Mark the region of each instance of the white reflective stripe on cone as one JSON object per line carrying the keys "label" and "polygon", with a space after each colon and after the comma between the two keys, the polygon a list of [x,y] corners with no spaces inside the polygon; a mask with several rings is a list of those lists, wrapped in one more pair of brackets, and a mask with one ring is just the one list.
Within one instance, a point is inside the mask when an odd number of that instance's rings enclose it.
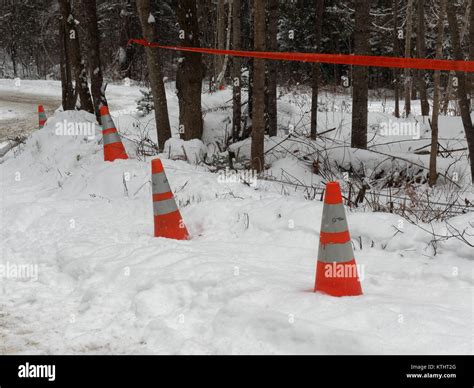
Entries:
{"label": "white reflective stripe on cone", "polygon": [[333,233],[344,232],[348,230],[348,227],[344,208],[342,204],[324,204],[323,214],[322,218],[321,229],[322,232]]}
{"label": "white reflective stripe on cone", "polygon": [[341,244],[319,244],[318,257],[318,261],[327,263],[334,262],[342,263],[352,261],[354,257],[351,241]]}
{"label": "white reflective stripe on cone", "polygon": [[171,191],[171,189],[165,173],[162,172],[158,173],[152,174],[152,193],[155,194],[163,194]]}
{"label": "white reflective stripe on cone", "polygon": [[155,216],[164,215],[177,211],[178,209],[175,201],[174,198],[173,198],[165,200],[153,202],[154,214]]}
{"label": "white reflective stripe on cone", "polygon": [[115,125],[113,121],[110,116],[111,115],[104,115],[106,116],[101,116],[101,120],[102,126],[104,130],[109,129],[115,128]]}
{"label": "white reflective stripe on cone", "polygon": [[106,145],[114,143],[121,142],[121,139],[118,133],[116,132],[114,132],[109,134],[103,135],[103,141],[104,145]]}

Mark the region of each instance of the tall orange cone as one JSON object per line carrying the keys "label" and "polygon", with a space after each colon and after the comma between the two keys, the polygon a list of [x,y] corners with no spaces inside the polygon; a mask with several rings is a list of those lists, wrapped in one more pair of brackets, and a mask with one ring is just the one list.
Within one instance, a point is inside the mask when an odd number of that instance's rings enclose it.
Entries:
{"label": "tall orange cone", "polygon": [[103,131],[104,157],[104,161],[113,161],[117,159],[128,159],[126,152],[116,128],[114,123],[110,115],[109,110],[107,106],[102,106],[100,109],[101,119]]}
{"label": "tall orange cone", "polygon": [[319,245],[315,287],[314,291],[322,292],[334,296],[356,296],[362,294],[361,285],[359,279],[346,218],[340,187],[338,182],[329,182],[326,186]]}
{"label": "tall orange cone", "polygon": [[165,173],[162,163],[160,159],[154,159],[152,162],[152,185],[153,199],[154,221],[154,233],[155,237],[162,237],[180,240],[186,240],[190,236],[185,226],[175,200]]}
{"label": "tall orange cone", "polygon": [[45,123],[46,123],[47,119],[44,109],[43,105],[38,105],[39,124],[39,129],[41,129],[43,128]]}

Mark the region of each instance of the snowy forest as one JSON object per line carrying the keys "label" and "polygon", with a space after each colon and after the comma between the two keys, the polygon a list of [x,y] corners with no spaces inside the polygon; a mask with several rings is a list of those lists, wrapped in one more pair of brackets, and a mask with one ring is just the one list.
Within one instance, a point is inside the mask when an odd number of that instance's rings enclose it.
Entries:
{"label": "snowy forest", "polygon": [[474,5],[472,0],[34,0],[0,0],[0,132],[1,232],[0,288],[7,297],[0,301],[0,354],[393,354],[472,354],[474,227]]}

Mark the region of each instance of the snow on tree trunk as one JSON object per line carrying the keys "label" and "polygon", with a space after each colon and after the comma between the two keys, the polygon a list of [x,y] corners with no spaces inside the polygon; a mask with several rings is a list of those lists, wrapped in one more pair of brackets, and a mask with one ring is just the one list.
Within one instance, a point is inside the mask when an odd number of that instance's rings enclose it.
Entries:
{"label": "snow on tree trunk", "polygon": [[[149,78],[153,96],[155,110],[155,118],[159,150],[162,150],[166,141],[171,137],[171,129],[169,119],[166,94],[161,66],[160,53],[158,48],[153,48],[147,47],[145,49],[149,74]],[[136,5],[144,38],[151,42],[156,41],[156,35],[155,24],[148,23],[151,8],[150,5],[150,0],[137,0]]]}
{"label": "snow on tree trunk", "polygon": [[82,109],[90,113],[94,113],[94,109],[91,96],[89,90],[87,75],[83,59],[81,54],[81,50],[78,33],[76,27],[76,20],[72,14],[70,0],[58,0],[63,23],[65,24],[66,36],[68,43],[70,58],[73,65],[75,78],[75,86],[79,96]]}

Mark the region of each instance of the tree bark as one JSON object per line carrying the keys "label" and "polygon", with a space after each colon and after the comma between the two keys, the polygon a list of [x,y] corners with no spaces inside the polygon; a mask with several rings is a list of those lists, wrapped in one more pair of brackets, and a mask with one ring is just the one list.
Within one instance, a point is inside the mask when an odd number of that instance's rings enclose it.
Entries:
{"label": "tree bark", "polygon": [[[438,120],[440,105],[440,71],[436,70],[434,73],[433,106],[431,125],[431,146],[430,153],[429,176],[429,186],[435,186],[437,179],[437,164],[438,142]],[[436,59],[442,59],[443,40],[444,32],[444,21],[446,9],[446,0],[440,0],[440,8],[438,17],[437,28],[436,51]]]}
{"label": "tree bark", "polygon": [[[203,132],[203,122],[201,106],[201,94],[203,71],[204,70],[200,53],[182,52],[178,64],[176,83],[179,106],[179,114],[180,128],[184,129],[184,137],[186,140],[195,139],[201,139]],[[179,0],[177,14],[180,28],[184,33],[184,37],[181,41],[182,46],[189,47],[199,47],[199,30],[196,5],[196,2],[192,0]]]}
{"label": "tree bark", "polygon": [[[235,143],[240,136],[241,130],[241,59],[238,57],[233,57],[232,62],[233,95],[233,119],[232,138]],[[233,13],[232,20],[233,24],[232,28],[233,32],[232,41],[232,46],[234,50],[241,50],[241,16],[240,18],[241,10],[241,0],[233,0]]]}
{"label": "tree bark", "polygon": [[[418,0],[417,7],[418,5],[417,14],[417,38],[416,42],[417,48],[417,54],[418,58],[426,58],[425,29],[425,14],[424,10],[425,0]],[[427,94],[427,89],[425,79],[425,70],[419,70],[416,72],[417,76],[417,80],[420,97],[421,110],[422,116],[429,116],[429,108],[430,110]]]}
{"label": "tree bark", "polygon": [[[444,114],[448,114],[449,104],[452,96],[453,82],[453,78],[455,74],[455,71],[450,71],[449,76],[447,81],[446,90],[444,98],[443,108],[442,110]],[[470,15],[470,11],[472,8],[472,1],[468,0],[468,2],[463,19],[463,23],[460,35],[460,42],[462,42],[466,33]]]}
{"label": "tree bark", "polygon": [[[216,34],[217,48],[221,50],[225,50],[225,28],[226,24],[225,9],[225,0],[217,0],[217,29]],[[223,69],[224,63],[224,57],[218,54],[215,58],[215,68],[214,75],[215,85],[217,89],[222,85],[218,85],[217,80]]]}
{"label": "tree bark", "polygon": [[[266,61],[266,65],[267,69],[266,74],[266,93],[265,100],[266,122],[265,124],[267,133],[271,136],[277,136],[277,74],[276,61]],[[267,24],[266,43],[268,51],[278,51],[278,45],[277,39],[278,29],[278,0],[267,0],[268,4],[267,11],[268,22]]]}
{"label": "tree bark", "polygon": [[70,59],[73,65],[76,87],[80,100],[81,108],[82,109],[90,113],[94,114],[94,109],[88,85],[87,75],[81,53],[78,33],[76,27],[75,20],[72,14],[70,2],[69,0],[58,0],[63,23],[66,33],[66,38],[68,42],[67,46],[69,47]]}
{"label": "tree bark", "polygon": [[[354,66],[353,71],[353,86],[352,90],[353,98],[352,121],[351,147],[365,149],[367,148],[367,131],[368,109],[368,68],[363,66]],[[354,50],[356,55],[370,55],[370,50],[369,44],[370,6],[369,0],[355,0],[355,17],[354,40]]]}
{"label": "tree bark", "polygon": [[91,81],[91,90],[96,117],[99,123],[101,123],[100,106],[107,106],[108,104],[105,95],[105,89],[103,83],[102,66],[100,56],[100,35],[98,27],[97,8],[96,0],[82,0],[82,5],[84,8],[85,25],[87,33],[88,47],[88,55],[89,69]]}
{"label": "tree bark", "polygon": [[[252,134],[251,155],[251,159],[252,167],[255,171],[260,172],[264,169],[264,143],[265,121],[265,60],[261,59],[254,59],[253,90]],[[265,51],[266,29],[265,20],[266,0],[254,0],[254,46],[256,51]]]}
{"label": "tree bark", "polygon": [[[226,38],[225,49],[230,50],[231,31],[232,27],[232,18],[233,0],[228,0],[228,21],[226,31]],[[223,88],[225,84],[225,77],[227,70],[229,60],[229,56],[225,54],[223,61],[222,67],[220,72],[217,77],[216,83],[219,89],[219,90]]]}
{"label": "tree bark", "polygon": [[[400,56],[400,44],[398,34],[399,10],[399,0],[393,0],[393,33],[394,37],[393,42],[393,50],[395,58]],[[400,117],[399,99],[400,99],[399,93],[400,89],[399,80],[400,82],[400,70],[396,68],[393,69],[394,85],[394,95],[395,101],[394,116],[398,118]]]}
{"label": "tree bark", "polygon": [[[413,0],[408,0],[407,6],[406,17],[406,25],[405,48],[405,58],[410,58],[411,54],[412,23],[413,19]],[[412,84],[411,71],[407,67],[404,71],[404,83],[405,105],[405,117],[409,116],[411,112],[411,92]]]}
{"label": "tree bark", "polygon": [[[471,178],[473,184],[474,182],[474,133],[471,116],[470,115],[470,108],[467,96],[467,85],[466,74],[460,71],[456,71],[456,75],[458,79],[457,95],[467,142],[469,153],[471,172]],[[449,1],[447,7],[448,24],[451,37],[452,49],[453,49],[454,59],[461,61],[465,59],[462,51],[457,20],[456,17],[456,7],[454,2]]]}
{"label": "tree bark", "polygon": [[76,94],[75,94],[72,82],[72,75],[71,66],[69,60],[69,54],[68,39],[66,36],[65,24],[61,21],[59,23],[60,54],[60,67],[61,75],[62,97],[62,106],[64,111],[69,110],[74,110],[76,102]]}
{"label": "tree bark", "polygon": [[[320,64],[315,62],[312,66],[312,91],[311,114],[311,118],[310,135],[311,139],[315,140],[317,135],[317,124],[318,102],[318,98],[320,78]],[[324,0],[316,0],[315,3],[316,8],[315,13],[315,25],[314,50],[317,54],[321,51],[320,47],[321,41],[322,29],[324,6]]]}
{"label": "tree bark", "polygon": [[[154,102],[155,112],[155,118],[159,150],[162,151],[165,143],[171,136],[171,131],[168,112],[166,94],[160,60],[160,53],[158,48],[145,47],[150,83]],[[151,14],[150,0],[136,0],[136,5],[140,21],[142,32],[145,39],[150,42],[156,42],[156,32],[154,23],[149,23],[149,18]]]}
{"label": "tree bark", "polygon": [[[474,5],[471,1],[471,6],[469,20],[469,60],[474,62]],[[470,98],[471,112],[474,108],[474,73],[469,73],[469,88]]]}

